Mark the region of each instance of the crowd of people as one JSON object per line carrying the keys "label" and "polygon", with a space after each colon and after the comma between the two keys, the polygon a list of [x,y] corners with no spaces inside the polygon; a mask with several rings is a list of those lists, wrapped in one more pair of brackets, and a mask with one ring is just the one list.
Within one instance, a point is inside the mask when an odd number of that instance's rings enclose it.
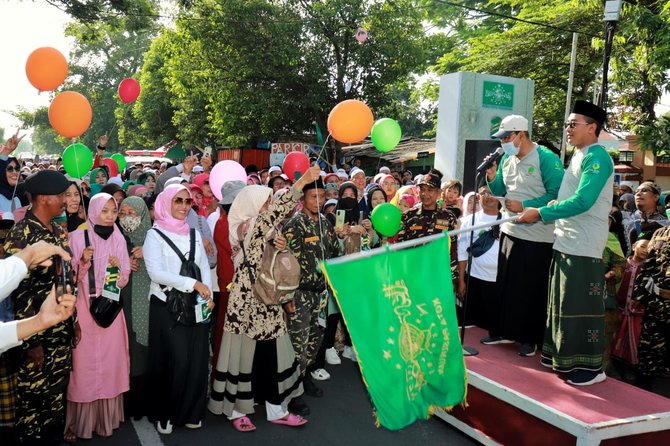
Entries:
{"label": "crowd of people", "polygon": [[[422,174],[382,167],[366,174],[358,160],[326,173],[316,163],[294,182],[278,165],[263,169],[247,166],[247,180],[224,182],[219,200],[210,188],[211,157],[191,155],[178,164],[135,164],[114,177],[103,163],[108,137],[100,137],[93,170],[80,180],[66,176],[60,164],[28,166],[11,156],[19,140],[18,134],[6,141],[0,154],[0,201],[2,250],[22,279],[1,284],[0,305],[0,425],[2,439],[21,444],[51,444],[112,434],[127,417],[149,417],[160,434],[169,435],[175,426],[201,428],[206,411],[225,417],[238,432],[255,431],[253,416],[262,403],[269,422],[292,427],[304,426],[310,413],[309,399],[325,395],[319,385],[343,359],[357,361],[356,350],[318,264],[322,260],[500,219],[506,214],[519,216],[517,221],[452,237],[451,259],[443,259],[446,275],[452,273],[462,322],[488,329],[483,344],[518,343],[519,356],[530,357],[541,351],[541,362],[576,386],[604,381],[606,374],[632,375],[641,386],[645,377],[668,373],[667,325],[670,318],[666,224],[658,187],[646,181],[634,191],[613,186],[613,161],[597,141],[606,113],[592,104],[579,100],[566,125],[569,141],[576,148],[567,170],[555,154],[531,140],[526,118],[514,115],[504,118],[496,135],[506,154],[488,170],[475,190],[466,194],[459,179],[446,179],[436,168]],[[300,267],[299,282],[282,290],[275,305],[257,297],[268,247],[291,252]],[[401,228],[394,237],[384,237],[374,229],[371,212],[382,203],[390,203],[402,210]],[[174,295],[193,295],[198,298],[196,323],[183,323]],[[98,320],[93,308],[103,298],[119,310],[106,325]],[[342,332],[343,350],[336,349],[338,330]]]}

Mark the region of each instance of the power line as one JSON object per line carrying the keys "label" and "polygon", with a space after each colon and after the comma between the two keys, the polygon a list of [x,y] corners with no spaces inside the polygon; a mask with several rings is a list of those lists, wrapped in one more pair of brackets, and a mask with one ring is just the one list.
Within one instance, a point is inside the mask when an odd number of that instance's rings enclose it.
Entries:
{"label": "power line", "polygon": [[499,17],[537,26],[541,26],[564,32],[577,33],[596,38],[604,38],[603,35],[596,35],[581,30],[577,30],[556,26],[549,23],[524,19],[506,14],[466,5],[465,4],[457,3],[446,0],[432,0],[436,3],[439,3],[482,13],[487,15]]}

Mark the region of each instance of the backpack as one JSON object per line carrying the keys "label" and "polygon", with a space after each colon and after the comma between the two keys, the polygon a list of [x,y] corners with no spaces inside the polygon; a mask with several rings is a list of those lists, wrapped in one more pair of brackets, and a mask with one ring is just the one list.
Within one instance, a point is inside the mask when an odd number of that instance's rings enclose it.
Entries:
{"label": "backpack", "polygon": [[240,244],[249,273],[252,284],[252,292],[260,302],[268,306],[279,305],[289,300],[286,295],[296,290],[300,282],[300,266],[296,258],[288,248],[281,251],[276,249],[270,236],[273,231],[269,231],[265,238],[264,250],[256,274],[253,273],[244,249],[244,234],[239,235]]}
{"label": "backpack", "polygon": [[[175,288],[167,290],[167,286],[163,291],[166,296],[166,302],[168,311],[172,316],[175,321],[183,325],[194,325],[197,323],[196,318],[195,307],[197,303],[197,293],[195,290],[189,293],[180,291]],[[195,229],[190,229],[190,245],[189,256],[187,259],[171,240],[166,235],[156,228],[152,228],[161,236],[179,257],[182,263],[180,268],[179,275],[189,277],[201,281],[201,272],[199,267],[195,261]]]}

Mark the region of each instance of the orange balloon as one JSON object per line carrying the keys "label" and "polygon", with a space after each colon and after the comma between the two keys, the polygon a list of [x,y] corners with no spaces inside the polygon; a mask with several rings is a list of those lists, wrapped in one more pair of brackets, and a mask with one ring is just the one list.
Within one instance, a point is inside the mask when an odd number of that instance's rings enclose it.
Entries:
{"label": "orange balloon", "polygon": [[81,136],[90,126],[92,118],[92,108],[87,98],[78,92],[67,91],[57,95],[50,105],[48,115],[51,126],[58,134],[67,138],[73,138]]}
{"label": "orange balloon", "polygon": [[363,102],[358,100],[350,99],[341,102],[334,107],[330,113],[327,122],[327,126],[330,133],[336,140],[345,143],[353,143],[361,141],[369,135],[374,121],[373,114],[369,107]]}
{"label": "orange balloon", "polygon": [[26,63],[26,74],[30,83],[40,91],[47,91],[54,90],[63,83],[68,73],[68,64],[66,59],[61,52],[54,48],[48,47],[42,47],[33,51],[29,56]]}

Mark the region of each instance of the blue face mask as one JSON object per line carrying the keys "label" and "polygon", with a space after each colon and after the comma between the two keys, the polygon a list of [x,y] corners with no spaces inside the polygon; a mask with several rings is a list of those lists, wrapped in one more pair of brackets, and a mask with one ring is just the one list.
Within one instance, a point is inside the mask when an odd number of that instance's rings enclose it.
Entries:
{"label": "blue face mask", "polygon": [[514,145],[514,141],[516,137],[509,142],[501,143],[501,146],[505,154],[509,156],[514,156],[518,154],[520,149],[520,148]]}

